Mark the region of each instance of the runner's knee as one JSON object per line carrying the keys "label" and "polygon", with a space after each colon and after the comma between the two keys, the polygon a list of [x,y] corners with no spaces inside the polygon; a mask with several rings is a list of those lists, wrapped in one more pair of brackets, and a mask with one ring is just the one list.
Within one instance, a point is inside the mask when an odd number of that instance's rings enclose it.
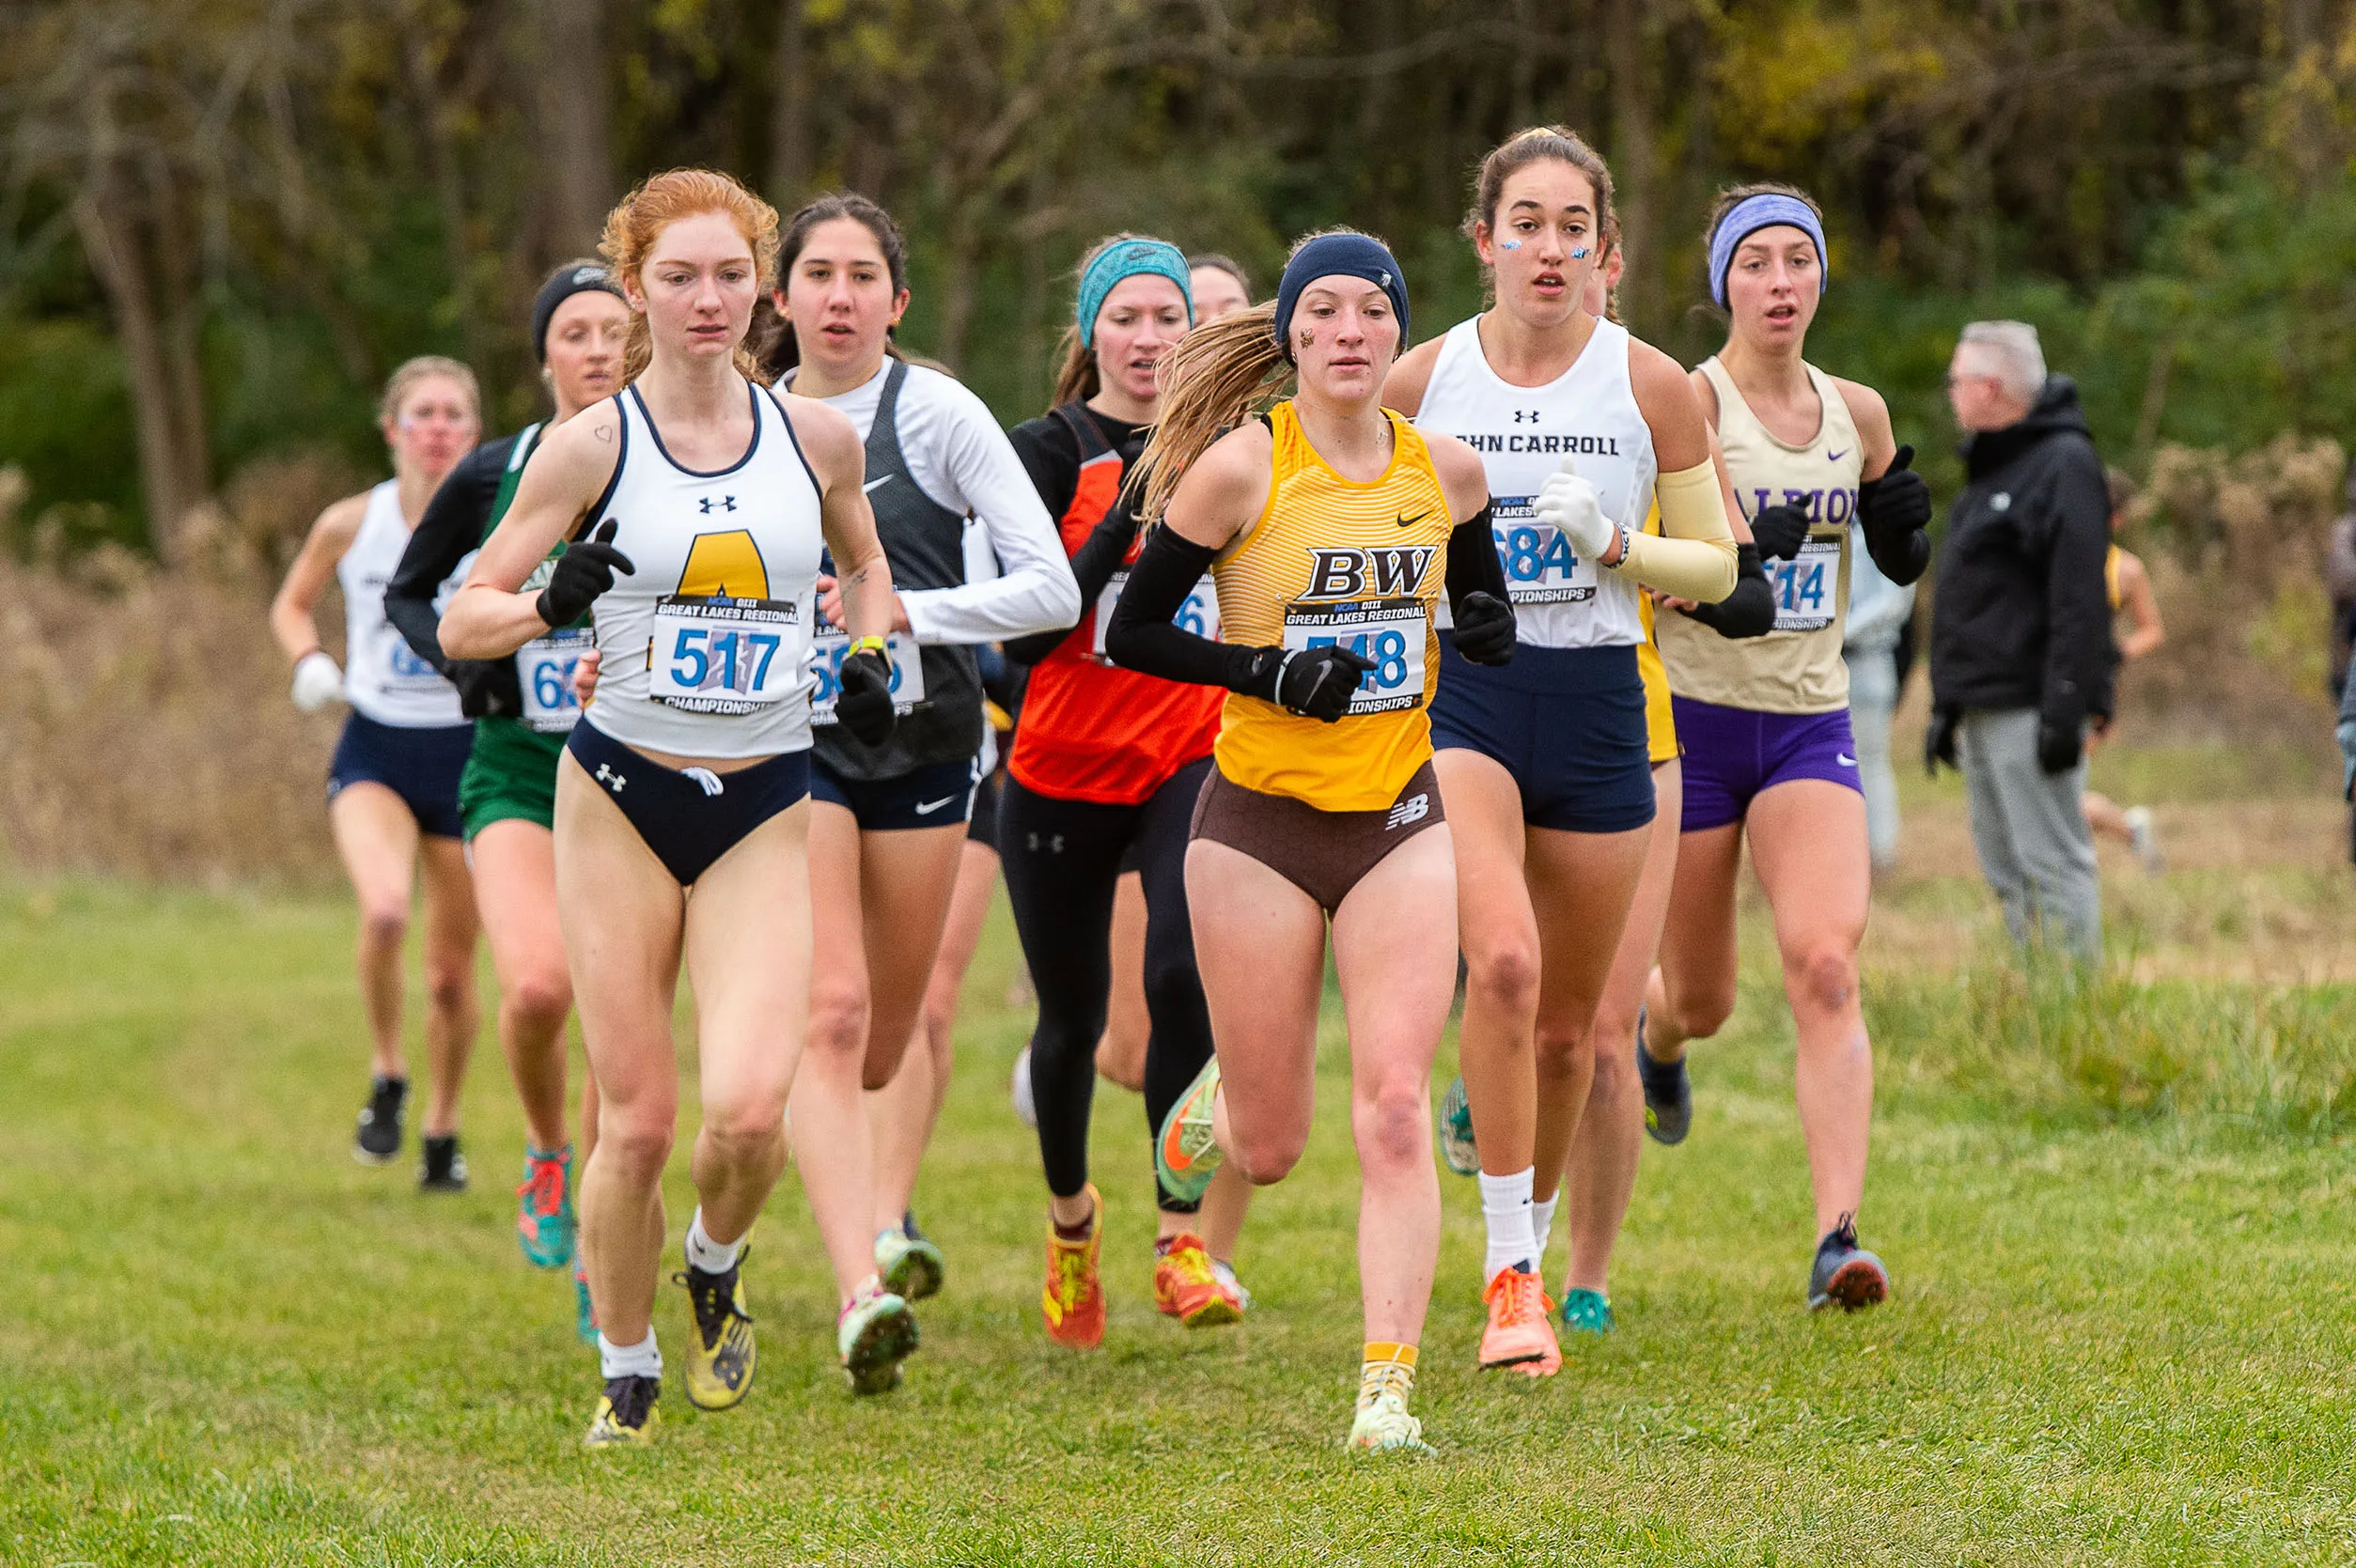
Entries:
{"label": "runner's knee", "polygon": [[617,1107],[610,1098],[601,1103],[595,1157],[601,1166],[609,1163],[633,1187],[649,1187],[658,1182],[673,1150],[675,1116],[667,1113],[672,1104],[666,1097],[662,1105]]}
{"label": "runner's knee", "polygon": [[1594,1060],[1596,1034],[1591,1031],[1582,1031],[1549,1025],[1542,1020],[1534,1036],[1535,1052],[1538,1073],[1551,1078],[1574,1076],[1584,1071]]}
{"label": "runner's knee", "polygon": [[782,1084],[748,1085],[707,1095],[702,1107],[701,1138],[709,1143],[715,1144],[731,1157],[759,1152],[773,1142],[782,1131],[788,1086]]}
{"label": "runner's knee", "polygon": [[471,964],[460,961],[456,955],[442,957],[429,955],[424,967],[424,984],[430,1005],[439,1010],[447,1011],[470,1005],[475,1000],[474,971]]}
{"label": "runner's knee", "polygon": [[411,918],[411,910],[407,900],[396,900],[388,896],[364,898],[361,907],[362,941],[369,947],[381,949],[398,947],[405,939]]}
{"label": "runner's knee", "polygon": [[1518,935],[1504,941],[1477,949],[1468,946],[1466,955],[1468,990],[1477,995],[1490,1006],[1516,1014],[1531,1013],[1537,1005],[1540,981],[1540,957],[1536,942]]}
{"label": "runner's knee", "polygon": [[872,1014],[871,1000],[865,984],[848,984],[838,981],[814,984],[805,1051],[835,1059],[864,1060]]}
{"label": "runner's knee", "polygon": [[1811,947],[1795,959],[1786,958],[1787,991],[1795,1009],[1804,1007],[1822,1012],[1838,1012],[1850,1006],[1856,999],[1858,984],[1856,955],[1843,943],[1825,943]]}
{"label": "runner's knee", "polygon": [[1389,1075],[1358,1094],[1353,1109],[1354,1128],[1362,1167],[1400,1168],[1429,1160],[1428,1094],[1424,1084],[1412,1075]]}
{"label": "runner's knee", "polygon": [[562,968],[531,971],[502,986],[504,1004],[515,1025],[527,1035],[546,1037],[561,1030],[571,1008],[572,999],[569,977]]}

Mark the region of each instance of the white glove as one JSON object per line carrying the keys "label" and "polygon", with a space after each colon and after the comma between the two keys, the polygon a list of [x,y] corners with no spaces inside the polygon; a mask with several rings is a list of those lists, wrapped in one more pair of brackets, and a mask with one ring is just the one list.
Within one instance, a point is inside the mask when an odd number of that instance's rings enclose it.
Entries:
{"label": "white glove", "polygon": [[323,651],[315,649],[299,660],[293,671],[291,698],[296,707],[306,713],[316,712],[343,696],[342,672],[334,659]]}
{"label": "white glove", "polygon": [[1566,457],[1559,470],[1545,478],[1533,508],[1535,519],[1554,528],[1568,540],[1577,558],[1599,563],[1617,536],[1617,527],[1602,514],[1598,491],[1592,482],[1577,474],[1574,461]]}

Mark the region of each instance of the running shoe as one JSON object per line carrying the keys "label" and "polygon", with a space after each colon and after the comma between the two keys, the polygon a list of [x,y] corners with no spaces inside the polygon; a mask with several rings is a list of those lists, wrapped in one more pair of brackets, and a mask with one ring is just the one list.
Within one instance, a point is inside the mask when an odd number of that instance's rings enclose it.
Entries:
{"label": "running shoe", "polygon": [[1038,1125],[1031,1072],[1032,1052],[1027,1045],[1015,1060],[1010,1080],[1010,1096],[1015,1112],[1023,1124],[1036,1131]]}
{"label": "running shoe", "polygon": [[1188,1329],[1234,1324],[1243,1315],[1241,1302],[1218,1275],[1199,1236],[1182,1232],[1172,1238],[1166,1250],[1158,1257],[1154,1273],[1156,1307],[1162,1314],[1175,1317]]}
{"label": "running shoe", "polygon": [[1046,1276],[1041,1297],[1043,1317],[1050,1339],[1075,1351],[1100,1348],[1105,1327],[1105,1308],[1099,1269],[1102,1213],[1100,1198],[1092,1183],[1084,1188],[1094,1214],[1088,1235],[1082,1240],[1065,1240],[1051,1221],[1046,1250]]}
{"label": "running shoe", "polygon": [[572,1279],[576,1298],[576,1335],[584,1344],[594,1345],[598,1343],[599,1324],[585,1274],[585,1262],[576,1250],[573,1265]]}
{"label": "running shoe", "polygon": [[594,1419],[585,1437],[585,1447],[648,1447],[651,1442],[657,1416],[655,1406],[660,1391],[660,1380],[654,1377],[629,1375],[607,1379]]}
{"label": "running shoe", "polygon": [[904,1298],[885,1289],[880,1280],[872,1276],[858,1288],[850,1303],[838,1313],[837,1344],[841,1363],[855,1394],[882,1394],[899,1386],[902,1361],[919,1346],[918,1327]]}
{"label": "running shoe", "polygon": [[1533,1375],[1551,1375],[1560,1365],[1559,1346],[1549,1315],[1553,1304],[1544,1294],[1538,1275],[1511,1265],[1497,1270],[1482,1295],[1489,1312],[1478,1351],[1478,1366],[1485,1371],[1510,1367],[1531,1372]]}
{"label": "running shoe", "polygon": [[1216,1056],[1212,1057],[1164,1118],[1155,1141],[1156,1168],[1163,1191],[1176,1198],[1196,1203],[1202,1198],[1224,1157],[1213,1134],[1213,1109],[1221,1077]]}
{"label": "running shoe", "polygon": [[1878,1256],[1860,1248],[1853,1214],[1843,1214],[1833,1229],[1819,1241],[1812,1265],[1807,1299],[1812,1311],[1836,1304],[1847,1311],[1854,1311],[1884,1301],[1890,1289],[1886,1269]]}
{"label": "running shoe", "polygon": [[686,1357],[685,1389],[688,1401],[701,1410],[713,1411],[733,1407],[748,1394],[757,1368],[757,1350],[752,1319],[747,1309],[740,1273],[744,1254],[741,1252],[736,1265],[719,1273],[706,1272],[690,1265],[672,1279],[686,1288],[697,1331]]}
{"label": "running shoe", "polygon": [[901,1224],[881,1231],[875,1239],[874,1259],[879,1276],[887,1289],[910,1302],[931,1296],[939,1293],[944,1281],[944,1261],[940,1249],[920,1232],[911,1213],[904,1215]]}
{"label": "running shoe", "polygon": [[530,1265],[547,1270],[561,1267],[571,1259],[574,1250],[576,1221],[569,1183],[571,1151],[569,1146],[558,1154],[540,1155],[527,1148],[523,1181],[518,1188],[517,1233],[520,1248]]}
{"label": "running shoe", "polygon": [[1474,1175],[1480,1171],[1478,1154],[1463,1078],[1459,1074],[1452,1081],[1443,1097],[1437,1120],[1438,1141],[1443,1157],[1450,1170],[1459,1175]]}
{"label": "running shoe", "polygon": [[1400,1452],[1424,1456],[1434,1456],[1437,1451],[1422,1440],[1420,1421],[1409,1414],[1401,1395],[1387,1390],[1356,1410],[1347,1445],[1352,1452],[1366,1453]]}
{"label": "running shoe", "polygon": [[2126,810],[2122,815],[2130,831],[2132,848],[2146,874],[2152,876],[2162,875],[2166,868],[2166,859],[2158,840],[2155,824],[2149,807],[2138,805]]}
{"label": "running shoe", "polygon": [[398,1156],[402,1141],[403,1111],[409,1084],[405,1078],[379,1077],[372,1079],[369,1098],[359,1115],[352,1152],[354,1159],[363,1164],[386,1165]]}
{"label": "running shoe", "polygon": [[1215,1275],[1235,1298],[1240,1312],[1248,1313],[1254,1306],[1254,1296],[1240,1281],[1231,1264],[1214,1259],[1211,1265]]}
{"label": "running shoe", "polygon": [[1673,1063],[1662,1063],[1651,1056],[1645,1043],[1646,1012],[1640,1010],[1635,1045],[1636,1062],[1645,1099],[1646,1134],[1655,1141],[1668,1147],[1682,1142],[1690,1129],[1693,1108],[1692,1089],[1683,1056]]}
{"label": "running shoe", "polygon": [[1607,1296],[1596,1291],[1581,1288],[1568,1290],[1561,1307],[1562,1325],[1565,1331],[1600,1336],[1613,1330],[1616,1324]]}
{"label": "running shoe", "polygon": [[429,1136],[421,1140],[422,1157],[418,1188],[424,1192],[462,1193],[468,1188],[468,1168],[456,1133],[438,1137]]}

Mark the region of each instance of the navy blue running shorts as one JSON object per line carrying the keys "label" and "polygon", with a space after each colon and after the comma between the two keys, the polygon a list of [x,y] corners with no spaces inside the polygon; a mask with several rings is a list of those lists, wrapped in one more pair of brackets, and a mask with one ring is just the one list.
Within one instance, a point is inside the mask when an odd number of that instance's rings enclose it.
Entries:
{"label": "navy blue running shorts", "polygon": [[703,768],[671,770],[605,735],[586,720],[573,725],[566,748],[572,759],[616,805],[673,878],[682,887],[691,886],[740,841],[809,795],[810,754],[807,750],[780,753],[753,766],[722,774]]}
{"label": "navy blue running shorts", "polygon": [[1526,825],[1583,833],[1615,833],[1649,826],[1656,811],[1644,686],[1633,644],[1557,649],[1519,644],[1511,663],[1502,668],[1471,664],[1456,652],[1451,633],[1443,631],[1439,687],[1430,712],[1434,750],[1470,750],[1493,758],[1513,777],[1521,795]]}
{"label": "navy blue running shorts", "polygon": [[974,758],[928,765],[895,778],[871,781],[846,779],[835,772],[823,759],[813,756],[810,784],[812,800],[850,810],[862,831],[899,831],[967,824],[973,809],[977,783]]}
{"label": "navy blue running shorts", "polygon": [[424,836],[462,838],[458,787],[473,745],[474,724],[417,727],[386,725],[354,711],[350,714],[332,760],[327,782],[327,798],[332,801],[346,786],[369,782],[391,789],[409,809]]}

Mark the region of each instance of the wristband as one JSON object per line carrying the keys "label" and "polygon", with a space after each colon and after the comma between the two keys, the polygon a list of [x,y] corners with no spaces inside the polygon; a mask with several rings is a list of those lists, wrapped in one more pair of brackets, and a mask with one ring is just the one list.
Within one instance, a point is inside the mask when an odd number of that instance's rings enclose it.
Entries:
{"label": "wristband", "polygon": [[885,637],[870,634],[852,640],[847,651],[847,657],[867,651],[872,651],[888,656],[888,646]]}
{"label": "wristband", "polygon": [[1631,532],[1624,520],[1616,523],[1619,546],[1619,553],[1616,560],[1603,568],[1615,571],[1630,565],[1631,560]]}

